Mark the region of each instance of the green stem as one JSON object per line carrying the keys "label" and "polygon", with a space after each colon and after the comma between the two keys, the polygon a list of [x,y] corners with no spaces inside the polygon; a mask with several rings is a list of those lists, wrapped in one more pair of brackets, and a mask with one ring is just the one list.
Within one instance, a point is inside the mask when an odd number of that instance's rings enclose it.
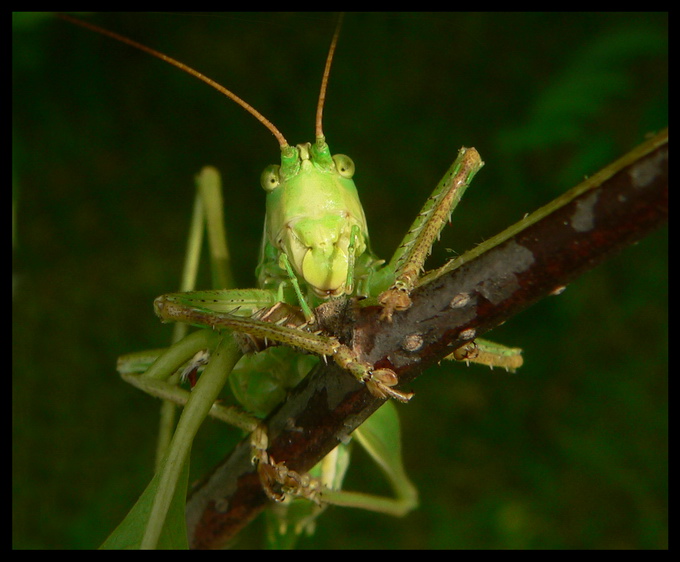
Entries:
{"label": "green stem", "polygon": [[170,504],[176,488],[178,479],[184,465],[188,459],[194,437],[224,385],[230,372],[241,356],[241,351],[231,334],[225,334],[214,351],[211,360],[193,390],[180,418],[163,465],[157,492],[152,506],[148,524],[141,545],[141,549],[154,549],[158,543]]}

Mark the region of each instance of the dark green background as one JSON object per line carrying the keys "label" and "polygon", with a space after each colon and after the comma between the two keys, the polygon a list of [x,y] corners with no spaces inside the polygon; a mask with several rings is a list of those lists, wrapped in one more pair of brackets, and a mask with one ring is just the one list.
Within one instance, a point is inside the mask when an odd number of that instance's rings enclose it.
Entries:
{"label": "dark green background", "polygon": [[[17,206],[13,274],[13,543],[15,548],[90,548],[98,546],[124,515],[150,478],[159,403],[120,381],[114,369],[118,354],[167,344],[171,331],[152,314],[152,298],[177,288],[193,194],[192,177],[205,163],[217,166],[224,175],[229,233],[239,286],[253,286],[264,211],[258,174],[279,156],[273,136],[244,111],[194,79],[142,53],[49,16],[17,16],[13,28],[13,178]],[[665,548],[667,541],[667,233],[665,228],[579,279],[560,296],[543,301],[493,333],[493,339],[524,348],[526,364],[517,375],[455,365],[433,369],[416,382],[412,404],[401,407],[407,469],[420,490],[422,507],[404,519],[330,507],[306,548]],[[324,127],[332,150],[352,155],[375,251],[386,258],[462,145],[477,147],[486,162],[429,262],[433,266],[495,234],[627,151],[667,123],[667,14],[391,14],[347,14],[331,77]],[[92,21],[169,53],[231,88],[275,122],[291,143],[312,140],[316,95],[335,19],[329,14],[256,14],[128,14],[91,16]],[[223,454],[237,433],[211,422],[193,450],[196,476]],[[359,451],[346,486],[357,489],[385,489],[370,464]],[[257,545],[258,524],[235,547]]]}

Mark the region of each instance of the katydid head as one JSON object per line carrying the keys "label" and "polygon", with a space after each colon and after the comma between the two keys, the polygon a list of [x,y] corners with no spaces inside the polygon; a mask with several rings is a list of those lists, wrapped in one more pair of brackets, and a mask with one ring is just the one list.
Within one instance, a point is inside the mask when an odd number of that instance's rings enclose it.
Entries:
{"label": "katydid head", "polygon": [[368,240],[366,220],[353,179],[355,167],[350,157],[341,154],[331,155],[323,133],[322,118],[329,75],[341,25],[341,19],[336,28],[327,57],[317,106],[315,143],[298,144],[294,147],[282,147],[281,166],[268,166],[261,175],[261,184],[267,193],[267,211],[265,229],[266,242],[286,257],[296,273],[317,296],[324,298],[339,296],[352,291],[350,284],[354,259],[366,251]]}
{"label": "katydid head", "polygon": [[282,166],[269,166],[262,174],[261,181],[263,188],[268,192],[266,205],[267,209],[265,229],[266,242],[287,256],[295,272],[317,296],[324,298],[341,295],[352,289],[346,285],[352,263],[351,255],[359,256],[365,252],[367,245],[367,227],[365,217],[353,179],[354,165],[351,159],[344,155],[332,155],[325,141],[322,145],[306,143],[295,146],[295,158],[282,157]]}
{"label": "katydid head", "polygon": [[341,21],[337,25],[326,61],[316,113],[316,139],[314,144],[307,143],[291,146],[277,128],[253,107],[235,94],[206,76],[171,57],[126,37],[64,14],[58,14],[61,18],[134,47],[162,60],[199,79],[220,92],[249,112],[275,136],[281,148],[281,166],[269,166],[262,175],[261,182],[267,192],[266,243],[287,257],[295,272],[318,297],[338,296],[352,290],[347,281],[352,275],[353,260],[366,250],[368,237],[365,218],[353,180],[354,164],[349,157],[342,155],[331,156],[322,128],[322,116],[329,74],[333,56],[338,39]]}

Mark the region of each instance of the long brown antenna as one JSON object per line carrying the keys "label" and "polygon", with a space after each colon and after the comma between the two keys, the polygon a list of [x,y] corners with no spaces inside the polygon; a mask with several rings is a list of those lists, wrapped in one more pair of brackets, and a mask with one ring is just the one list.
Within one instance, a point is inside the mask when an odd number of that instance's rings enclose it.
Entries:
{"label": "long brown antenna", "polygon": [[323,112],[325,101],[327,88],[333,57],[337,44],[344,15],[342,12],[339,17],[329,50],[323,75],[317,107],[316,120],[316,137],[317,141],[324,141],[323,126]]}
{"label": "long brown antenna", "polygon": [[265,126],[276,138],[282,149],[286,148],[289,146],[287,141],[278,129],[267,119],[259,112],[249,104],[232,92],[210,78],[177,60],[163,53],[148,47],[131,39],[93,24],[72,17],[68,15],[59,13],[58,17],[85,28],[136,48],[170,64],[195,77],[212,87],[238,104]]}

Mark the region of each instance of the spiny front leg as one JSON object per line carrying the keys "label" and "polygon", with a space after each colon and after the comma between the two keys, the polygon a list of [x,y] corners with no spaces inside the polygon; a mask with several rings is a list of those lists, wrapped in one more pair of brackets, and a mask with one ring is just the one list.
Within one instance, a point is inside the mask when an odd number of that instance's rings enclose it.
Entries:
{"label": "spiny front leg", "polygon": [[362,361],[353,350],[339,341],[336,337],[309,331],[304,327],[292,327],[213,310],[208,301],[200,304],[196,301],[192,301],[183,292],[158,297],[155,302],[156,313],[164,322],[183,322],[198,326],[216,329],[225,329],[242,333],[267,341],[273,341],[321,356],[332,357],[337,364],[350,373],[359,381],[365,384],[373,395],[382,399],[393,398],[402,402],[408,402],[414,394],[400,391],[394,388],[398,383],[398,376],[391,369],[375,369],[370,363]]}
{"label": "spiny front leg", "polygon": [[424,262],[429,255],[434,242],[439,236],[446,222],[450,221],[451,214],[475,175],[484,164],[476,149],[462,147],[454,162],[428,199],[389,263],[395,270],[395,281],[392,287],[380,295],[378,300],[383,307],[381,318],[391,321],[394,312],[408,309],[411,305],[410,294],[423,270]]}

